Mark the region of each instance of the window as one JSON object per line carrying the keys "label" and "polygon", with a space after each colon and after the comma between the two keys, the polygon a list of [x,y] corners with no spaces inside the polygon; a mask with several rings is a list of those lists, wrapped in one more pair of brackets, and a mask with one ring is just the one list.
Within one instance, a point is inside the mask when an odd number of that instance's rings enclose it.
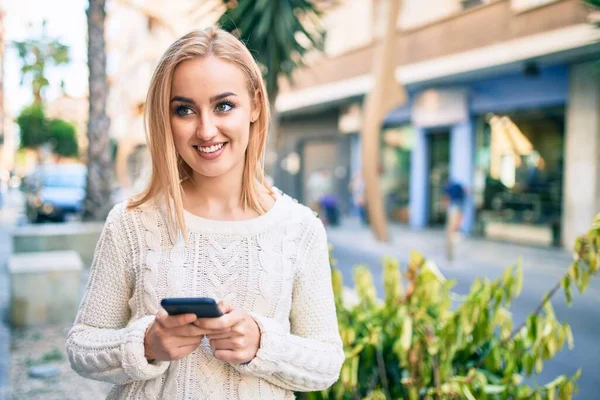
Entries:
{"label": "window", "polygon": [[[564,155],[564,108],[551,108],[524,112],[517,112],[506,115],[491,115],[481,118],[477,136],[476,169],[474,192],[477,211],[477,229],[480,234],[490,236],[490,228],[497,234],[510,231],[516,240],[521,233],[539,234],[539,241],[549,245],[558,245],[560,241],[560,226],[562,210],[562,191]],[[510,236],[501,238],[511,240]]]}
{"label": "window", "polygon": [[386,212],[389,218],[395,221],[408,224],[409,218],[410,166],[412,149],[414,146],[415,137],[414,130],[411,125],[405,125],[400,127],[392,127],[384,129],[382,133],[381,162],[381,188],[384,195]]}

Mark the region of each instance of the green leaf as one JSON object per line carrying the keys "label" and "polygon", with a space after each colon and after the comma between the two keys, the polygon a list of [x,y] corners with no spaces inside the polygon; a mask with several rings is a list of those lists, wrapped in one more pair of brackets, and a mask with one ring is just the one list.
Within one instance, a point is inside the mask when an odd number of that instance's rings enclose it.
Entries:
{"label": "green leaf", "polygon": [[403,322],[402,327],[400,342],[400,346],[404,351],[408,351],[410,349],[412,341],[412,330],[413,326],[411,317],[406,317]]}
{"label": "green leaf", "polygon": [[537,358],[536,362],[535,363],[535,369],[537,374],[539,374],[542,372],[543,368],[543,361],[541,358]]}
{"label": "green leaf", "polygon": [[560,388],[559,393],[559,399],[562,400],[570,400],[572,399],[573,391],[573,385],[571,382],[567,382]]}
{"label": "green leaf", "polygon": [[476,398],[475,398],[470,390],[467,385],[463,385],[462,388],[462,390],[465,396],[468,400],[476,400]]}
{"label": "green leaf", "polygon": [[556,318],[551,301],[547,301],[544,305],[544,309],[546,316],[552,320],[555,320]]}
{"label": "green leaf", "polygon": [[530,354],[526,354],[523,358],[523,362],[526,373],[528,376],[532,374],[534,363],[533,356]]}
{"label": "green leaf", "polygon": [[518,297],[520,294],[522,290],[523,282],[523,270],[521,264],[521,262],[519,262],[516,268],[516,274],[515,287],[513,293],[513,297]]}
{"label": "green leaf", "polygon": [[584,294],[586,290],[589,285],[590,277],[590,273],[588,270],[584,270],[582,271],[582,275],[581,282],[582,280],[580,293]]}
{"label": "green leaf", "polygon": [[564,330],[565,328],[566,337],[569,349],[573,349],[574,345],[574,340],[572,331],[569,325],[565,323],[563,326]]}
{"label": "green leaf", "polygon": [[566,302],[569,307],[572,303],[572,299],[571,282],[571,278],[569,275],[565,275],[561,283],[565,293]]}
{"label": "green leaf", "polygon": [[527,320],[528,336],[531,341],[534,342],[536,341],[538,336],[537,332],[538,332],[537,322],[538,320],[536,316],[532,314],[528,316]]}
{"label": "green leaf", "polygon": [[485,385],[484,388],[484,393],[494,395],[504,393],[506,390],[506,386],[502,385]]}
{"label": "green leaf", "polygon": [[386,257],[383,260],[384,269],[383,274],[384,291],[386,304],[391,306],[399,300],[402,294],[402,288],[401,275],[398,263],[395,259]]}

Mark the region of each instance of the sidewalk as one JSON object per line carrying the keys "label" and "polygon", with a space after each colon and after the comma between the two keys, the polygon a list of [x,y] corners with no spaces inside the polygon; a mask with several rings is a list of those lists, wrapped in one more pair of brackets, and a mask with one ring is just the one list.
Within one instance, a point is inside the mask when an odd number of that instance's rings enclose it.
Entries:
{"label": "sidewalk", "polygon": [[[389,231],[390,241],[386,243],[377,241],[369,227],[363,226],[357,218],[345,218],[339,227],[328,227],[327,231],[329,240],[332,244],[351,248],[357,252],[365,253],[378,258],[383,255],[395,257],[402,262],[407,262],[411,250],[419,251],[435,262],[441,270],[447,270],[467,272],[474,272],[480,275],[485,275],[489,272],[501,271],[521,258],[523,259],[523,268],[532,274],[540,274],[560,277],[571,262],[571,253],[564,249],[536,247],[495,241],[476,237],[462,237],[457,246],[455,260],[451,262],[446,260],[445,249],[445,237],[443,229],[427,229],[418,231],[404,225],[394,224],[389,224]],[[485,265],[486,271],[480,270]]]}
{"label": "sidewalk", "polygon": [[9,368],[11,359],[10,354],[10,330],[8,325],[10,292],[10,278],[8,274],[7,265],[8,258],[11,252],[12,243],[11,242],[10,231],[12,228],[23,215],[23,207],[22,196],[20,192],[12,191],[8,194],[4,206],[0,211],[0,400],[4,400],[8,391],[9,375]]}

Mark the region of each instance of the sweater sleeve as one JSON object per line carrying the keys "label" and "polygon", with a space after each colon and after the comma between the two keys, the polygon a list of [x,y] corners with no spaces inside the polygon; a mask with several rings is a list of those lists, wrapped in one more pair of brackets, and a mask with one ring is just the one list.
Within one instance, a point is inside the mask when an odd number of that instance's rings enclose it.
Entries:
{"label": "sweater sleeve", "polygon": [[259,326],[261,333],[260,347],[255,358],[250,363],[234,366],[239,372],[265,379],[273,384],[289,390],[300,391],[313,391],[326,389],[338,380],[341,367],[345,358],[338,328],[332,285],[327,240],[325,230],[320,220],[315,218],[312,223],[308,248],[305,252],[304,264],[296,276],[293,287],[292,302],[290,317],[291,333],[286,331],[284,327],[275,319],[255,314],[251,314]]}
{"label": "sweater sleeve", "polygon": [[90,278],[73,327],[69,332],[66,345],[69,360],[73,369],[80,375],[88,378],[120,384],[153,379],[164,373],[170,362],[148,362],[145,357],[144,342],[145,332],[154,320],[154,316],[146,316],[134,321],[130,321],[129,299],[131,298],[134,279],[132,268],[125,260],[131,259],[127,254],[127,240],[123,230],[123,210],[117,210],[117,205],[109,215],[96,248],[90,272]]}

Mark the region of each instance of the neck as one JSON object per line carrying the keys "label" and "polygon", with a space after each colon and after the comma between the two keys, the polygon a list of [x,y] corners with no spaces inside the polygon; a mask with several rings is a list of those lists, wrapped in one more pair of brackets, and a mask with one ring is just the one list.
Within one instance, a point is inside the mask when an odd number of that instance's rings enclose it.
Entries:
{"label": "neck", "polygon": [[186,181],[184,185],[185,198],[184,199],[184,206],[193,213],[217,216],[222,216],[238,212],[244,208],[241,202],[243,169],[243,163],[241,168],[235,168],[224,175],[217,177],[205,177],[194,173],[191,179]]}

